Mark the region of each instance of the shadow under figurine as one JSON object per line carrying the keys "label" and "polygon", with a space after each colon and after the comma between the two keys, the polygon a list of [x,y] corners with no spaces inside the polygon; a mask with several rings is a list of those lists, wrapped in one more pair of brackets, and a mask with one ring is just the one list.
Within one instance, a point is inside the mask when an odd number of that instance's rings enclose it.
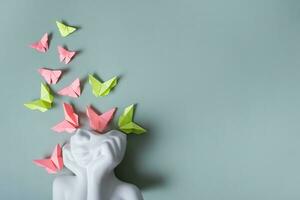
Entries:
{"label": "shadow under figurine", "polygon": [[105,134],[97,134],[91,131],[80,129],[78,129],[76,133],[71,137],[70,142],[63,146],[63,155],[64,165],[75,175],[71,176],[60,176],[55,179],[53,185],[53,200],[143,200],[140,190],[134,185],[121,181],[115,176],[114,169],[122,160],[125,153],[127,140],[126,135],[116,130],[109,131]]}

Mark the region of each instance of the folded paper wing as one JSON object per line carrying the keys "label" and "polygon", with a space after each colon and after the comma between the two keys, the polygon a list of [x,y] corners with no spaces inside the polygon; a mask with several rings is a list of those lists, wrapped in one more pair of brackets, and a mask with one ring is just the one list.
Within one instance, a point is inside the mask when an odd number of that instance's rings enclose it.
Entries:
{"label": "folded paper wing", "polygon": [[137,124],[133,122],[131,122],[129,123],[124,125],[119,128],[124,132],[128,134],[132,133],[137,134],[141,134],[145,132],[146,132],[146,130]]}
{"label": "folded paper wing", "polygon": [[72,105],[65,103],[63,105],[64,110],[65,120],[64,120],[53,127],[52,126],[52,130],[59,133],[64,132],[72,133],[73,132],[79,127],[79,118],[77,114],[75,112],[72,106]]}
{"label": "folded paper wing", "polygon": [[47,102],[52,103],[54,99],[54,96],[51,94],[50,89],[47,84],[43,84],[42,82],[41,86],[41,90],[40,99],[41,99]]}
{"label": "folded paper wing", "polygon": [[24,106],[32,110],[40,110],[38,111],[44,112],[48,110],[52,107],[53,99],[54,101],[54,96],[51,94],[50,89],[47,84],[45,84],[41,83],[41,90],[40,99],[29,102],[24,104]]}
{"label": "folded paper wing", "polygon": [[45,68],[39,68],[38,70],[39,74],[43,77],[48,84],[55,84],[57,83],[59,79],[62,74],[62,71],[60,70],[53,70]]}
{"label": "folded paper wing", "polygon": [[45,168],[45,170],[49,173],[53,174],[58,172],[58,171],[62,170],[64,165],[63,162],[62,153],[62,149],[60,145],[56,145],[50,158],[44,159],[40,159],[32,161],[37,165],[41,167]]}
{"label": "folded paper wing", "polygon": [[56,24],[62,37],[65,37],[69,35],[75,31],[76,31],[76,28],[71,26],[66,25],[58,21],[56,21]]}
{"label": "folded paper wing", "polygon": [[32,101],[24,104],[24,106],[25,106],[30,109],[33,110],[39,110],[41,112],[45,112],[50,109],[51,109],[52,105],[51,107],[51,103],[49,103],[43,100],[39,99],[39,100]]}
{"label": "folded paper wing", "polygon": [[67,64],[72,60],[76,53],[75,51],[69,51],[66,49],[60,46],[56,47],[58,48],[59,59],[61,63],[63,60],[65,64]]}
{"label": "folded paper wing", "polygon": [[79,125],[79,118],[77,114],[75,112],[72,106],[72,105],[65,103],[62,105],[64,106],[64,110],[65,120],[66,120],[71,123],[75,125],[77,128]]}
{"label": "folded paper wing", "polygon": [[77,127],[72,124],[69,122],[65,120],[52,127],[53,132],[54,131],[60,133],[65,132],[72,133],[76,131]]}
{"label": "folded paper wing", "polygon": [[113,108],[102,114],[99,114],[99,115],[95,112],[91,106],[87,107],[86,113],[88,117],[90,126],[92,130],[94,130],[100,133],[103,133],[107,128],[110,122],[114,116],[116,109],[117,108]]}
{"label": "folded paper wing", "polygon": [[103,83],[97,79],[92,75],[89,75],[89,84],[91,85],[93,94],[97,97],[101,96],[105,96],[109,94],[112,89],[117,85],[117,78],[116,76],[112,78],[107,81],[103,82]]}
{"label": "folded paper wing", "polygon": [[72,84],[62,89],[57,93],[64,96],[74,97],[72,98],[77,98],[81,95],[80,82],[79,78],[76,79],[71,83]]}
{"label": "folded paper wing", "polygon": [[45,33],[41,39],[39,40],[41,41],[38,41],[30,45],[30,47],[40,52],[44,53],[48,50],[49,46],[48,41],[48,33]]}
{"label": "folded paper wing", "polygon": [[128,134],[132,133],[137,134],[141,134],[147,131],[145,129],[134,122],[133,121],[134,106],[133,104],[127,107],[126,107],[124,111],[119,118],[118,123],[119,129],[123,131],[124,133]]}

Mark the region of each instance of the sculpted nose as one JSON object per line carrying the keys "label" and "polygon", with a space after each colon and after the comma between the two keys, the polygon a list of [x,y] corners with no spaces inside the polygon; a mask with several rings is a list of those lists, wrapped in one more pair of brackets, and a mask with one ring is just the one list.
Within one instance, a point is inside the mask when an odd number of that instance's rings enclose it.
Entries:
{"label": "sculpted nose", "polygon": [[89,142],[91,138],[90,132],[89,131],[81,130],[83,129],[78,129],[75,135],[74,135],[77,143],[78,142]]}

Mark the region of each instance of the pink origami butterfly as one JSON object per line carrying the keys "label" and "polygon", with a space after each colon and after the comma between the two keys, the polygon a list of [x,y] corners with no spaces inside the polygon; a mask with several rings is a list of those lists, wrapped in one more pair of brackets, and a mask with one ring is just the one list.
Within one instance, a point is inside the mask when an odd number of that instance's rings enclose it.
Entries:
{"label": "pink origami butterfly", "polygon": [[48,84],[55,84],[57,83],[59,79],[62,74],[62,71],[60,70],[54,70],[43,68],[39,68],[38,71],[41,76],[45,79]]}
{"label": "pink origami butterfly", "polygon": [[58,90],[58,94],[65,96],[74,97],[72,98],[77,98],[81,95],[80,82],[79,78],[76,79],[71,83],[72,84],[64,88],[59,91]]}
{"label": "pink origami butterfly", "polygon": [[91,128],[92,129],[100,133],[102,133],[106,130],[109,123],[112,119],[114,116],[116,109],[117,108],[113,108],[108,111],[104,113],[99,115],[93,110],[91,106],[90,106],[88,107],[87,108],[86,113],[89,119],[89,123]]}
{"label": "pink origami butterfly", "polygon": [[62,153],[62,149],[60,145],[58,144],[57,144],[54,149],[52,154],[50,158],[44,159],[40,159],[32,161],[37,165],[46,169],[47,172],[51,174],[57,173],[58,171],[62,170],[64,165],[63,162]]}
{"label": "pink origami butterfly", "polygon": [[41,40],[30,45],[30,47],[35,49],[40,52],[45,53],[48,49],[49,48],[48,41],[48,33],[45,33],[41,39],[39,39]]}
{"label": "pink origami butterfly", "polygon": [[66,49],[60,46],[58,46],[58,50],[60,62],[64,61],[65,64],[68,64],[72,59],[75,56],[76,52],[74,51],[69,51]]}
{"label": "pink origami butterfly", "polygon": [[53,131],[58,132],[60,133],[65,131],[69,133],[71,133],[75,131],[79,126],[79,118],[77,114],[75,112],[72,106],[72,105],[65,103],[63,105],[64,110],[65,120],[64,120],[53,127],[52,128]]}

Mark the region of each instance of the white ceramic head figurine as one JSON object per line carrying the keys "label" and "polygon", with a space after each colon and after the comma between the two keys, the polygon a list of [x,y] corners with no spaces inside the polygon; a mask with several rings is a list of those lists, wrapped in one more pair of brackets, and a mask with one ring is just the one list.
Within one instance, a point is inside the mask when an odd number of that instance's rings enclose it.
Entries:
{"label": "white ceramic head figurine", "polygon": [[114,175],[114,169],[122,160],[124,156],[126,148],[126,135],[116,130],[112,130],[105,134],[98,134],[88,130],[78,129],[76,133],[71,137],[70,142],[63,146],[63,158],[65,166],[74,173],[74,176],[61,176],[56,178],[53,184],[53,200],[142,200],[143,198],[141,192],[136,186],[121,181]]}

